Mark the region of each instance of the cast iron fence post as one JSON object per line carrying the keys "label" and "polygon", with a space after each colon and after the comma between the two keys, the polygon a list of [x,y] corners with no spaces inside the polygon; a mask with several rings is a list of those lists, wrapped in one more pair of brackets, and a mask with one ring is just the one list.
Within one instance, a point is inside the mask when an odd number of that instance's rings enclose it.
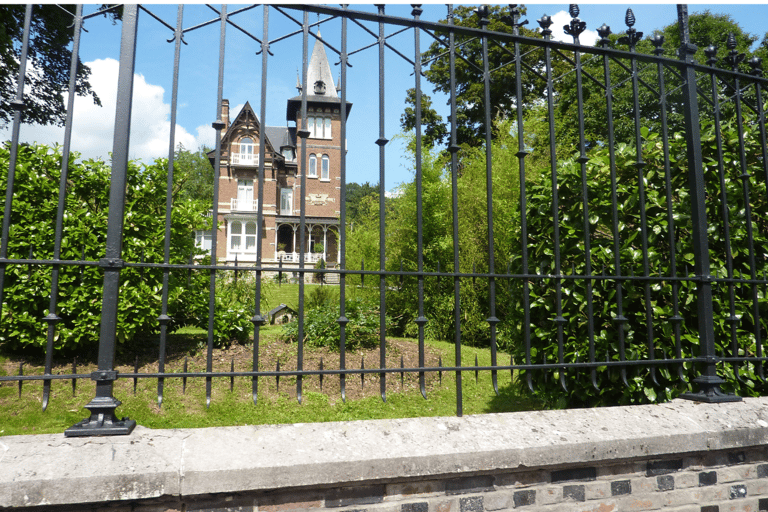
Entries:
{"label": "cast iron fence post", "polygon": [[116,344],[120,270],[125,262],[121,259],[122,247],[123,223],[125,203],[134,69],[138,19],[138,5],[128,3],[123,7],[122,30],[116,113],[113,147],[106,248],[105,257],[99,261],[104,271],[103,300],[100,329],[98,360],[98,369],[90,376],[97,383],[95,396],[86,407],[92,415],[66,430],[64,436],[129,435],[136,425],[135,421],[126,418],[118,419],[115,415],[115,409],[122,403],[112,395],[114,382],[117,378],[117,371],[113,368]]}
{"label": "cast iron fence post", "polygon": [[717,375],[716,367],[719,359],[715,351],[712,286],[707,232],[706,195],[702,159],[696,77],[695,69],[691,66],[697,47],[690,42],[687,5],[677,4],[678,18],[681,41],[679,55],[684,83],[683,90],[684,115],[686,131],[687,158],[689,167],[689,183],[691,198],[692,235],[694,258],[694,270],[697,281],[697,304],[700,356],[704,361],[704,371],[693,380],[700,387],[698,392],[685,393],[679,396],[688,399],[713,403],[718,402],[741,401],[740,397],[724,393],[719,386],[725,381]]}

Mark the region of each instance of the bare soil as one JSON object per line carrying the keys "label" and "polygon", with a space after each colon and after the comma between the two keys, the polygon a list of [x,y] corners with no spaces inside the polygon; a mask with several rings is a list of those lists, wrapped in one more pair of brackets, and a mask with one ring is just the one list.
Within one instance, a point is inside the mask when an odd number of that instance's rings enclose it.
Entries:
{"label": "bare soil", "polygon": [[[185,364],[188,372],[205,372],[209,362],[205,335],[174,335],[168,336],[164,369],[166,373],[184,372]],[[258,354],[258,370],[287,372],[298,370],[298,344],[283,341],[275,334],[267,334],[260,340]],[[159,373],[159,343],[156,339],[137,343],[130,347],[121,347],[116,358],[116,368],[119,373]],[[254,365],[254,351],[251,343],[246,345],[234,344],[224,348],[215,348],[211,351],[210,364],[213,372],[252,372]],[[416,340],[391,338],[386,340],[384,368],[419,368],[419,348]],[[346,399],[351,400],[380,395],[380,373],[352,374],[344,377]],[[302,369],[307,371],[339,369],[340,365],[340,354],[338,350],[303,346]],[[274,397],[279,395],[295,397],[297,393],[298,377],[294,375],[279,375],[258,377],[258,393],[260,397]],[[342,378],[338,375],[306,375],[301,377],[302,392],[320,392],[326,394],[331,404],[340,400]],[[93,354],[87,358],[56,358],[53,362],[51,375],[89,374],[97,369],[96,358]],[[345,369],[380,369],[381,352],[379,346],[367,349],[348,350],[345,355]],[[42,357],[35,358],[7,355],[2,365],[3,374],[18,375],[22,364],[24,375],[44,374],[45,362]],[[419,392],[419,372],[396,372],[385,374],[386,392]],[[437,367],[440,363],[440,352],[426,344],[424,351],[424,367]],[[439,385],[441,377],[438,372],[425,372],[424,379],[427,393]],[[229,390],[231,378],[226,377],[213,378],[214,389]],[[187,379],[188,386],[198,386],[206,379],[199,377]],[[250,381],[251,377],[242,376],[235,379]],[[16,382],[5,382],[4,386],[17,386]],[[119,383],[132,385],[130,379]]]}

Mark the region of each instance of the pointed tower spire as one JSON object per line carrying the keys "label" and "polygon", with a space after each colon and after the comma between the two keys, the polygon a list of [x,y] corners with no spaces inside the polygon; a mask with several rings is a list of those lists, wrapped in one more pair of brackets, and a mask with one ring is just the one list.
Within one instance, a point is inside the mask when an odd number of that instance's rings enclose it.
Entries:
{"label": "pointed tower spire", "polygon": [[301,94],[302,88],[302,86],[300,78],[300,73],[298,67],[297,69],[297,73],[296,88],[299,93],[300,94]]}
{"label": "pointed tower spire", "polygon": [[308,68],[308,76],[307,83],[308,89],[307,93],[332,98],[338,98],[331,70],[325,50],[324,45],[321,40],[321,35],[318,30],[318,37],[315,42]]}

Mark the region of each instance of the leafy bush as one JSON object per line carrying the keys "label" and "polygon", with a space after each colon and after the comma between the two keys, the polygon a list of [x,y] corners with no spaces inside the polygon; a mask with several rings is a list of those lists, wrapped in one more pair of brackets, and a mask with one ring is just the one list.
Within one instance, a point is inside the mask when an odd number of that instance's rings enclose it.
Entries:
{"label": "leafy bush", "polygon": [[[374,346],[379,342],[380,326],[378,302],[362,297],[345,300],[345,314],[349,321],[346,327],[346,339],[345,346],[349,349]],[[338,349],[340,345],[339,305],[327,301],[324,305],[306,310],[304,318],[304,343],[309,346],[319,347],[323,346]],[[298,320],[284,325],[281,335],[283,341],[298,342]],[[390,324],[390,319],[386,318],[386,324]]]}
{"label": "leafy bush", "polygon": [[[38,145],[20,145],[18,151],[8,248],[8,258],[52,259],[61,165],[61,149]],[[69,165],[60,259],[97,261],[104,256],[110,183],[110,166],[101,160],[88,160],[76,163],[77,155],[71,154]],[[162,262],[164,255],[167,160],[159,159],[149,166],[129,162],[122,257],[127,262]],[[51,266],[8,265],[5,274],[0,332],[0,345],[11,350],[44,350],[48,327],[42,319],[49,314],[52,273]],[[65,265],[60,267],[59,276],[56,332],[54,346],[56,350],[84,350],[94,346],[98,339],[102,300],[103,273],[99,267]],[[125,343],[137,336],[159,332],[157,317],[161,311],[162,269],[127,267],[121,271],[117,332],[119,343]],[[186,263],[195,250],[191,231],[204,228],[204,207],[193,199],[174,202],[171,223],[171,264]],[[9,165],[9,145],[0,146],[0,183],[6,184]],[[186,280],[172,272],[169,287],[172,297],[179,297]],[[0,199],[0,218],[4,215],[5,194]]]}
{"label": "leafy bush", "polygon": [[[254,296],[255,290],[253,276],[246,276],[235,281],[231,275],[221,273],[217,277],[216,284],[213,339],[215,347],[227,346],[233,342],[244,343],[248,341],[253,332],[253,324],[251,320],[255,311]],[[182,295],[174,303],[177,307],[172,314],[176,326],[190,325],[207,331],[209,327],[209,299],[210,275],[208,271],[195,271],[189,287],[178,292]],[[271,283],[262,282],[261,305],[262,316],[266,316],[266,310]]]}
{"label": "leafy bush", "polygon": [[[530,345],[532,363],[621,360],[620,345],[624,343],[627,360],[657,359],[699,356],[697,288],[694,280],[652,279],[656,276],[692,277],[694,258],[686,144],[680,133],[670,138],[670,192],[668,199],[662,142],[658,134],[644,131],[642,175],[645,201],[641,200],[635,148],[624,145],[616,146],[616,199],[618,211],[619,254],[615,255],[611,167],[608,147],[599,147],[590,152],[587,167],[589,254],[586,250],[581,167],[574,159],[557,168],[559,247],[555,245],[552,183],[541,181],[528,184],[528,244],[531,272],[547,275],[594,275],[594,280],[543,278],[530,280]],[[747,184],[737,161],[739,134],[733,125],[724,126],[721,132],[726,162],[724,180],[725,192],[721,190],[715,132],[712,122],[703,122],[702,135],[711,272],[717,278],[758,276],[768,270],[763,256],[754,264],[749,248],[751,237],[755,255],[768,255],[765,177],[760,160],[760,143],[753,132],[746,133]],[[682,366],[632,367],[623,372],[599,367],[591,378],[589,370],[523,372],[535,391],[553,402],[564,396],[569,405],[628,404],[670,399],[690,387],[678,375],[690,380],[700,373],[691,363]],[[768,301],[751,286],[729,286],[726,281],[713,284],[716,347],[719,355],[755,355],[756,331],[765,340],[766,329],[760,318],[768,314]],[[746,381],[738,381],[735,368],[726,364],[720,373],[727,379],[725,389],[743,396],[763,391],[751,362],[737,370]],[[518,341],[514,346],[515,362],[526,363],[521,281],[516,286],[518,316],[502,325]],[[602,275],[616,275],[618,271],[623,276],[636,276],[629,280],[598,279]],[[723,222],[723,192],[727,198],[728,223]],[[588,308],[589,286],[592,299],[592,323]],[[745,193],[753,213],[748,219]],[[560,256],[560,268],[556,267],[556,250]],[[731,332],[730,316],[736,318]],[[648,236],[644,251],[643,232]],[[616,322],[621,313],[626,321]]]}
{"label": "leafy bush", "polygon": [[[317,272],[313,274],[313,281],[316,283],[325,284],[325,272]],[[323,270],[327,267],[324,259],[320,258],[316,263],[314,267],[317,270]]]}

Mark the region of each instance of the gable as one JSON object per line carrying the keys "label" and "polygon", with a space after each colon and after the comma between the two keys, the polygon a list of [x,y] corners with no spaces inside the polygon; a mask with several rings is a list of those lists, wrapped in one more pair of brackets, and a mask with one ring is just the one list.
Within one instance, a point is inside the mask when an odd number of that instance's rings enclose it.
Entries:
{"label": "gable", "polygon": [[[251,138],[255,144],[258,144],[261,128],[260,122],[248,101],[246,103],[232,122],[222,138],[222,147],[225,147],[232,143],[236,143],[243,137],[247,136]],[[265,138],[265,152],[277,153],[275,144],[279,144],[280,141],[272,141],[269,136],[269,129],[264,132]]]}

